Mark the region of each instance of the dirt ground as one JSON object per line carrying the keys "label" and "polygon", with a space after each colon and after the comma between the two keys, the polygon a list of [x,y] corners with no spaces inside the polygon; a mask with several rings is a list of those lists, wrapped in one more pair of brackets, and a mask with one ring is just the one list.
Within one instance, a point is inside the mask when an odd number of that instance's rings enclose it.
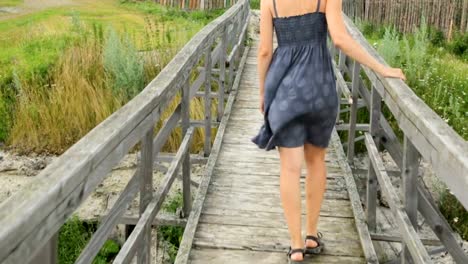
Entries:
{"label": "dirt ground", "polygon": [[0,20],[4,20],[14,18],[14,17],[32,13],[48,8],[64,6],[69,6],[79,4],[83,0],[24,0],[23,4],[13,7],[0,7]]}

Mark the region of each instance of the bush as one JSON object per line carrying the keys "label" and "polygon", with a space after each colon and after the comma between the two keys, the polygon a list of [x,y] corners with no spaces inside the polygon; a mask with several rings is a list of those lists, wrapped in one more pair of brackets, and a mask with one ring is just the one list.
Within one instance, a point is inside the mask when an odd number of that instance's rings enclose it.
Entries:
{"label": "bush", "polygon": [[250,0],[250,8],[253,9],[260,9],[260,0]]}
{"label": "bush", "polygon": [[468,213],[461,203],[457,200],[455,196],[451,194],[448,190],[444,190],[441,195],[439,202],[439,207],[442,213],[445,217],[448,222],[455,231],[461,235],[464,240],[468,240]]}
{"label": "bush", "polygon": [[378,52],[385,58],[386,62],[392,66],[394,66],[399,65],[400,55],[399,37],[398,33],[395,29],[394,27],[387,27],[386,26],[384,35],[382,40],[380,44],[377,49]]}
{"label": "bush", "polygon": [[113,28],[109,28],[103,53],[103,64],[110,81],[114,96],[118,97],[122,97],[126,102],[139,93],[144,87],[145,83],[144,72],[144,67],[141,56],[138,53],[132,42],[127,35],[121,39]]}
{"label": "bush", "polygon": [[468,61],[468,34],[463,34],[459,32],[455,32],[454,36],[452,41],[447,44],[447,47],[449,51],[458,56],[466,61]]}
{"label": "bush", "polygon": [[[169,247],[167,250],[170,258],[173,263],[177,255],[177,252],[181,242],[184,230],[184,227],[174,226],[158,226],[157,229],[158,235],[161,235],[164,240],[168,242]],[[164,210],[172,213],[176,213],[177,208],[181,207],[183,202],[183,197],[181,192],[179,191],[176,195],[163,206]]]}
{"label": "bush", "polygon": [[[59,259],[59,263],[63,264],[74,263],[92,236],[92,235],[97,229],[97,223],[91,222],[83,222],[76,216],[72,216],[61,228],[59,232],[58,254]],[[120,245],[116,242],[112,240],[107,240],[92,263],[99,264],[109,263],[118,253],[120,249]]]}

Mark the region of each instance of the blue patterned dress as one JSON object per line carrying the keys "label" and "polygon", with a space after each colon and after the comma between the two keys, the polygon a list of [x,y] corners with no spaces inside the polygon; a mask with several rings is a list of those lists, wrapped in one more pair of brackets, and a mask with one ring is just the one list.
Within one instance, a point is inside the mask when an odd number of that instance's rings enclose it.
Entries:
{"label": "blue patterned dress", "polygon": [[291,147],[300,146],[307,142],[320,147],[328,147],[338,111],[339,102],[336,90],[336,84],[333,66],[327,45],[327,23],[325,13],[319,12],[320,0],[318,2],[316,12],[286,17],[278,17],[275,0],[273,0],[275,13],[273,23],[277,38],[278,46],[274,51],[265,81],[264,108],[265,106],[264,123],[257,135],[250,140],[259,147],[268,151],[278,146]]}

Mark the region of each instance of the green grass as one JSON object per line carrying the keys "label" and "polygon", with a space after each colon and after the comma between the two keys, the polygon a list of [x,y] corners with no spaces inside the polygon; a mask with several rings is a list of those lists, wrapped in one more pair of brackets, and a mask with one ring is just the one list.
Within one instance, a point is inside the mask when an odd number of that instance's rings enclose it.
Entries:
{"label": "green grass", "polygon": [[16,6],[22,3],[24,1],[22,0],[0,0],[0,7],[11,7]]}
{"label": "green grass", "polygon": [[260,0],[251,0],[250,3],[250,8],[253,9],[260,9]]}
{"label": "green grass", "polygon": [[468,71],[468,65],[464,60],[457,55],[452,53],[443,47],[437,47],[432,45],[429,39],[427,28],[421,27],[414,34],[407,36],[401,35],[388,28],[382,39],[370,40],[375,43],[379,52],[391,65],[403,68],[407,77],[407,83],[417,95],[460,135],[466,140],[468,140],[468,129],[466,125],[468,122],[468,102],[467,98],[468,88],[468,78],[466,74]]}
{"label": "green grass", "polygon": [[[77,216],[73,216],[62,226],[59,232],[58,253],[59,263],[64,264],[70,264],[74,263],[91,238],[93,233],[97,230],[97,223],[85,222],[81,221]],[[107,240],[95,258],[92,264],[99,264],[110,263],[120,250],[120,245],[116,242],[112,240]]]}
{"label": "green grass", "polygon": [[[120,4],[114,0],[93,1],[83,0],[81,5],[48,9],[31,14],[0,21],[0,124],[0,140],[23,152],[49,152],[59,154],[141,90],[165,65],[189,39],[205,25],[224,11],[222,10],[189,12],[157,5],[149,1]],[[158,56],[146,55],[144,60],[139,60],[138,51],[157,51]],[[70,93],[79,92],[80,96],[70,96],[81,100],[68,100],[69,96],[63,92]],[[113,29],[116,33],[113,41],[107,41]],[[108,96],[108,88],[113,90],[113,96]],[[70,120],[67,116],[72,116],[75,120]],[[175,145],[173,139],[170,145]]]}
{"label": "green grass", "polygon": [[[174,262],[176,257],[179,246],[183,236],[184,228],[177,226],[158,226],[157,229],[158,234],[167,242],[168,242],[169,248],[167,248],[168,253],[172,263]],[[176,213],[177,208],[182,207],[183,203],[183,197],[181,191],[178,191],[175,196],[170,199],[164,203],[163,208],[166,211],[172,213]]]}

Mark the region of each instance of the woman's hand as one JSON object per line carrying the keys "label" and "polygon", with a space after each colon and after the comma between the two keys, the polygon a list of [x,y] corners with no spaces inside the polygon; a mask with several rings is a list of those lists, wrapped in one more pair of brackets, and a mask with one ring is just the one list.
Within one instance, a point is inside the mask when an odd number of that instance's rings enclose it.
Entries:
{"label": "woman's hand", "polygon": [[395,68],[384,66],[380,72],[379,72],[382,76],[392,78],[399,78],[405,81],[406,81],[406,77],[403,72],[400,68]]}
{"label": "woman's hand", "polygon": [[264,115],[264,97],[262,96],[260,96],[259,105],[260,112]]}

